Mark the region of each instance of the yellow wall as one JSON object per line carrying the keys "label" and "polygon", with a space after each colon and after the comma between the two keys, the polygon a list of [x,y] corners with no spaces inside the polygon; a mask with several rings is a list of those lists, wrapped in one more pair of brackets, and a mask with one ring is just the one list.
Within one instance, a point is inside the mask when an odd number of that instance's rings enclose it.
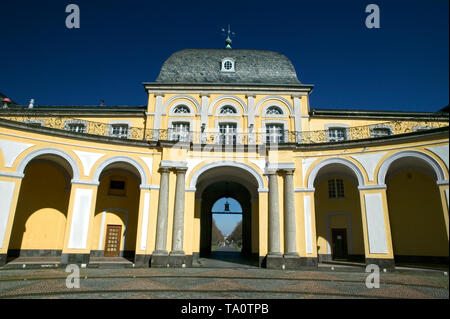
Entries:
{"label": "yellow wall", "polygon": [[[347,248],[350,249],[350,226],[348,222],[347,214],[350,214],[353,251],[353,255],[364,255],[364,240],[363,236],[361,212],[359,193],[355,183],[346,178],[335,175],[323,180],[319,184],[315,189],[315,203],[317,235],[317,246],[319,247],[318,254],[328,254],[327,249],[327,240],[332,250],[332,239],[327,236],[331,236],[331,231],[327,230],[326,219],[328,214],[329,224],[330,229],[337,228],[345,228],[347,233]],[[329,199],[328,190],[328,179],[333,178],[341,178],[344,182],[344,190],[345,198],[341,199]]]}
{"label": "yellow wall", "polygon": [[[105,242],[107,225],[122,225],[121,244],[121,251],[123,242],[123,235],[125,231],[126,215],[125,211],[128,211],[128,223],[125,247],[125,250],[134,251],[136,247],[137,227],[140,191],[138,183],[133,175],[120,172],[109,172],[101,176],[100,180],[100,184],[98,189],[94,221],[94,229],[91,250],[98,250],[100,240],[102,216],[104,211],[106,211],[105,220],[103,228],[103,237],[101,250],[104,250],[104,246]],[[111,178],[116,179],[123,179],[126,183],[126,195],[112,195],[109,186]]]}
{"label": "yellow wall", "polygon": [[432,179],[420,172],[412,170],[410,171],[402,172],[393,177],[387,184],[387,192],[389,212],[392,235],[394,255],[432,256],[449,256],[449,250],[442,207],[438,188],[436,184]]}
{"label": "yellow wall", "polygon": [[51,250],[62,250],[65,232],[67,212],[70,189],[66,189],[67,184],[65,179],[60,170],[50,163],[44,162],[30,162],[25,171],[25,176],[22,182],[12,232],[9,249],[19,249],[26,250],[30,249]]}

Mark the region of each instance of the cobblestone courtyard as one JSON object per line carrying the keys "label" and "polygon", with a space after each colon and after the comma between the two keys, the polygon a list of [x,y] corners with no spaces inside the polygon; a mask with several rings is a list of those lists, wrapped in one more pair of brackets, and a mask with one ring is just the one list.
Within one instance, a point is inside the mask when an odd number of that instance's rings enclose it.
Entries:
{"label": "cobblestone courtyard", "polygon": [[418,299],[449,299],[449,280],[447,274],[440,272],[401,271],[380,273],[380,288],[367,289],[365,280],[369,274],[362,271],[325,270],[319,271],[290,271],[259,269],[209,269],[201,268],[177,269],[173,268],[121,269],[80,269],[80,288],[66,288],[66,278],[70,274],[60,267],[56,269],[0,270],[0,299],[31,298],[124,299],[134,298],[143,299],[165,298],[172,299],[237,299],[241,298],[252,299],[287,299],[305,298],[309,299],[324,298],[395,298]]}

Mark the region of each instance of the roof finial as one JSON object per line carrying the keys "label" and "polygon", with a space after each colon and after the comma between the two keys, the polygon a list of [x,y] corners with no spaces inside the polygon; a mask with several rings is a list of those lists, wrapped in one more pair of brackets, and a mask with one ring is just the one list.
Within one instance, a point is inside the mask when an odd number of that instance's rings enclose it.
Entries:
{"label": "roof finial", "polygon": [[231,46],[232,42],[231,37],[234,36],[235,36],[235,32],[232,32],[230,28],[230,25],[228,25],[228,29],[227,31],[223,28],[222,27],[222,31],[225,35],[225,31],[227,36],[227,37],[225,41],[226,47],[226,49],[230,49],[232,48]]}

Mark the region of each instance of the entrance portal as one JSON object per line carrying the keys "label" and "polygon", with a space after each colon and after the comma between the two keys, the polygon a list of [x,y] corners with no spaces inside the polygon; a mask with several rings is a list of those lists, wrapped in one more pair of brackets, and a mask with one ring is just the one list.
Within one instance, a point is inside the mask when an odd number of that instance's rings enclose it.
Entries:
{"label": "entrance portal", "polygon": [[[242,169],[234,167],[218,167],[207,171],[200,176],[197,185],[197,198],[201,199],[200,211],[196,214],[200,219],[200,246],[199,252],[200,258],[199,263],[205,267],[240,267],[259,266],[258,216],[257,183],[252,176]],[[236,201],[240,207],[241,212],[234,212],[242,215],[241,238],[237,241],[233,239],[233,242],[224,240],[220,243],[217,243],[217,249],[212,250],[212,243],[213,215],[217,213],[216,209],[213,209],[214,204],[223,198],[227,198],[231,201]],[[227,211],[224,202],[221,208],[218,215],[222,216],[226,213],[232,215],[233,210]]]}

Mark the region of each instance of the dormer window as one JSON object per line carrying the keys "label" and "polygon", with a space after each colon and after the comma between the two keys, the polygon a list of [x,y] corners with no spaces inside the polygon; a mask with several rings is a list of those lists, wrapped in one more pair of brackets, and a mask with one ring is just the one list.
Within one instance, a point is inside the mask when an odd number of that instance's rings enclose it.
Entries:
{"label": "dormer window", "polygon": [[233,59],[229,58],[226,58],[222,60],[221,67],[221,72],[235,72],[235,63]]}

